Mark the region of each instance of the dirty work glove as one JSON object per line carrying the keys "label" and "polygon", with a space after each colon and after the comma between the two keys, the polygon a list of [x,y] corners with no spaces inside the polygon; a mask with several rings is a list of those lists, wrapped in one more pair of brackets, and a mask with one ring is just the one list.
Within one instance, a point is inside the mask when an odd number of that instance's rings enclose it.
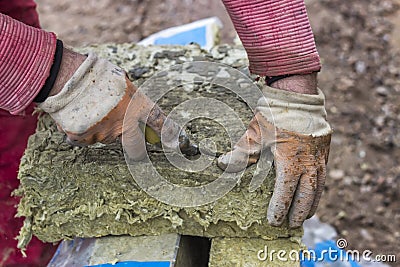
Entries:
{"label": "dirty work glove", "polygon": [[[110,143],[115,141],[125,130],[124,137],[132,141],[127,143],[126,149],[133,160],[140,160],[145,157],[146,151],[143,134],[138,123],[147,123],[160,137],[163,124],[165,133],[163,145],[170,149],[183,149],[189,145],[189,140],[184,131],[180,131],[180,127],[166,117],[162,110],[136,88],[127,77],[125,72],[120,68],[103,59],[98,58],[95,54],[90,54],[67,82],[59,93],[46,99],[39,107],[50,115],[56,122],[58,126],[67,136],[67,142],[74,145],[89,145],[97,142]],[[129,121],[123,130],[124,115],[131,100],[132,113],[127,114]],[[150,114],[147,121],[147,114]],[[174,138],[179,134],[179,138]]]}
{"label": "dirty work glove", "polygon": [[273,154],[276,173],[276,178],[274,190],[268,209],[267,217],[270,224],[276,226],[281,225],[288,214],[290,228],[300,227],[304,221],[312,216],[315,212],[324,187],[331,134],[331,128],[326,120],[326,112],[324,106],[324,95],[318,88],[318,95],[313,95],[296,93],[264,86],[263,91],[264,97],[260,98],[257,105],[256,113],[247,130],[231,152],[221,156],[218,160],[219,167],[229,172],[237,172],[249,165],[257,162],[262,149],[270,148]]}

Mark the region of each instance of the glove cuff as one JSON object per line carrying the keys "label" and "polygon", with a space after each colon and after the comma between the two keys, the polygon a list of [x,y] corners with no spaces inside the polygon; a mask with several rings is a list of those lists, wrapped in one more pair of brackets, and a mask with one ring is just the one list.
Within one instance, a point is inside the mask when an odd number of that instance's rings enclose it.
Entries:
{"label": "glove cuff", "polygon": [[322,91],[318,89],[318,95],[303,94],[277,89],[264,85],[262,90],[265,97],[259,98],[256,111],[258,112],[277,128],[302,134],[315,136],[324,136],[330,134],[332,130],[326,118],[327,114],[325,108],[325,97]]}
{"label": "glove cuff", "polygon": [[125,93],[126,85],[125,73],[122,69],[103,59],[98,58],[95,53],[89,53],[87,58],[68,81],[57,95],[49,97],[42,103],[38,105],[42,110],[50,114],[60,125],[63,129],[77,134],[82,133],[105,117],[120,101]]}
{"label": "glove cuff", "polygon": [[69,79],[60,92],[56,95],[49,97],[42,103],[38,105],[42,110],[48,113],[53,113],[57,112],[63,108],[75,99],[84,89],[83,86],[79,88],[79,84],[92,67],[97,60],[96,54],[90,53],[86,59],[76,71],[73,76]]}
{"label": "glove cuff", "polygon": [[56,51],[55,51],[53,63],[50,70],[50,73],[44,85],[36,96],[33,101],[37,103],[41,103],[44,102],[49,95],[53,87],[59,72],[62,60],[63,52],[63,43],[62,41],[57,39],[56,47]]}

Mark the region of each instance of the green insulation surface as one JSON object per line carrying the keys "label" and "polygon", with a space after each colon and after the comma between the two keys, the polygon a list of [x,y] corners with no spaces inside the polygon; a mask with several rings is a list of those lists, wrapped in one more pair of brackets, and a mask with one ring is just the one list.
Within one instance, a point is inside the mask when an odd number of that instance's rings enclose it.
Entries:
{"label": "green insulation surface", "polygon": [[[214,237],[251,237],[271,240],[297,236],[301,236],[301,230],[290,230],[286,227],[272,227],[267,224],[266,213],[274,182],[274,171],[270,172],[260,187],[253,192],[249,190],[250,181],[255,170],[254,165],[248,169],[230,192],[213,203],[191,208],[175,207],[162,203],[150,196],[139,187],[129,171],[124,159],[122,148],[118,142],[111,145],[98,144],[84,148],[72,147],[65,143],[63,134],[58,132],[54,123],[48,115],[42,115],[39,121],[36,133],[30,137],[29,143],[21,162],[19,174],[21,185],[16,194],[22,196],[17,215],[26,217],[25,224],[19,236],[20,247],[25,247],[33,234],[46,243],[77,237],[95,237],[126,234],[134,236],[167,233],[178,233],[186,235]],[[82,48],[77,51],[84,52],[93,51],[119,65],[126,70],[131,80],[138,86],[155,73],[173,65],[189,61],[207,61],[223,63],[233,67],[242,72],[247,73],[245,51],[238,47],[222,46],[216,47],[210,52],[203,51],[197,45],[183,46],[160,46],[142,47],[129,44],[115,45],[108,44]],[[184,100],[205,96],[222,101],[235,110],[246,125],[252,115],[246,104],[238,100],[235,94],[217,86],[199,84],[188,90],[184,88],[178,88],[165,95],[158,103],[167,112]],[[208,183],[216,179],[222,172],[214,163],[203,171],[196,173],[178,170],[167,161],[163,153],[150,146],[149,151],[150,158],[159,173],[172,183],[187,186],[195,186]],[[195,119],[186,126],[190,137],[197,142],[205,138],[213,139],[217,152],[221,153],[230,149],[231,145],[223,128],[217,123],[207,119]]]}

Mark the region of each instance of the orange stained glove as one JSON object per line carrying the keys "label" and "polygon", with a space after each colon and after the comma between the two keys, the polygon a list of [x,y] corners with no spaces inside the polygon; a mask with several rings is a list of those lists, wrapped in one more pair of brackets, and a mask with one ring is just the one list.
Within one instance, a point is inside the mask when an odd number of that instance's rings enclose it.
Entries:
{"label": "orange stained glove", "polygon": [[280,226],[288,214],[289,226],[293,228],[300,227],[304,221],[315,213],[324,187],[331,135],[331,128],[326,120],[326,112],[324,106],[324,96],[321,90],[315,95],[296,93],[264,86],[263,91],[264,97],[260,98],[258,102],[255,115],[245,133],[234,147],[233,151],[221,156],[218,160],[219,167],[229,172],[237,172],[258,161],[262,149],[270,148],[274,156],[276,175],[274,191],[268,207],[267,218],[271,225]]}
{"label": "orange stained glove", "polygon": [[[67,136],[67,142],[78,146],[93,144],[97,142],[106,143],[111,143],[121,136],[124,130],[124,138],[128,138],[129,142],[124,142],[125,146],[133,160],[142,160],[146,154],[145,142],[143,133],[138,123],[148,124],[160,137],[162,128],[164,127],[163,146],[169,149],[183,151],[190,146],[188,137],[178,125],[166,117],[160,108],[146,96],[138,90],[127,77],[125,71],[106,60],[99,58],[91,52],[58,93],[48,98],[38,106],[50,115],[56,122],[58,126]],[[129,110],[123,127],[125,114],[129,105]]]}

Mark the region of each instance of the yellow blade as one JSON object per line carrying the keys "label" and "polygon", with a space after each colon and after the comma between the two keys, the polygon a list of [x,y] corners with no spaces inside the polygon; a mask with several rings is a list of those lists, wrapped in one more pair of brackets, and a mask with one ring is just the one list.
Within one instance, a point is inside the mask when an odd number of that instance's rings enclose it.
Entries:
{"label": "yellow blade", "polygon": [[147,126],[143,127],[145,125],[141,125],[142,131],[144,131],[146,141],[151,144],[156,144],[161,142],[161,140],[160,138],[154,130],[150,127],[146,125]]}

